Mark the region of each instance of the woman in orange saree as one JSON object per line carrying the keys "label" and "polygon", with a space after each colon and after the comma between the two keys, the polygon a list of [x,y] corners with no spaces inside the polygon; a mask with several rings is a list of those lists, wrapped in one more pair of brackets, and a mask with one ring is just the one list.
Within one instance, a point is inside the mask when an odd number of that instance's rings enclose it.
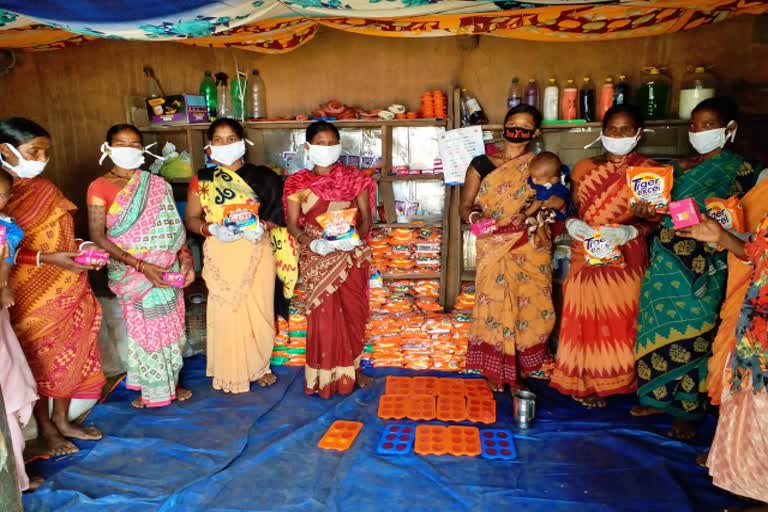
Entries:
{"label": "woman in orange saree", "polygon": [[[573,235],[571,266],[564,285],[564,301],[555,369],[550,385],[565,395],[569,395],[587,407],[605,407],[605,396],[630,393],[636,391],[635,347],[640,289],[648,263],[647,237],[653,230],[655,224],[635,217],[629,206],[626,173],[628,167],[654,165],[651,160],[634,151],[643,129],[642,119],[636,109],[628,105],[618,105],[605,112],[601,137],[607,154],[577,162],[572,174],[573,197],[577,212],[575,224],[588,231],[608,225],[628,226],[635,230],[633,238],[620,246],[625,266],[594,266],[586,263],[583,236]],[[573,221],[568,222],[569,229],[574,232]]]}
{"label": "woman in orange saree", "polygon": [[58,455],[77,452],[78,448],[68,439],[95,440],[102,437],[96,428],[83,428],[70,422],[67,417],[71,398],[99,399],[104,381],[97,339],[102,317],[101,308],[90,287],[87,272],[95,267],[76,264],[73,259],[85,244],[75,238],[73,212],[77,209],[49,180],[38,177],[47,163],[50,146],[50,136],[42,127],[27,119],[11,118],[0,122],[0,160],[15,179],[10,200],[6,210],[25,232],[11,276],[11,283],[15,293],[15,304],[11,310],[12,323],[37,382],[39,396],[53,398],[53,415],[49,414],[47,399],[38,400],[34,411],[39,433],[51,454]]}
{"label": "woman in orange saree", "polygon": [[[302,245],[300,259],[300,277],[307,293],[305,303],[308,319],[305,377],[305,394],[316,394],[323,398],[329,398],[336,393],[344,395],[351,393],[356,385],[362,387],[370,383],[371,379],[363,374],[360,368],[360,360],[364,349],[365,329],[369,313],[369,266],[372,255],[369,247],[363,243],[370,229],[375,197],[375,182],[355,168],[342,165],[338,160],[341,149],[338,129],[330,123],[317,122],[308,127],[306,137],[310,159],[314,164],[313,170],[303,170],[289,177],[285,184],[284,193],[289,231]],[[324,239],[323,228],[317,218],[328,211],[357,208],[355,224],[360,240],[338,240],[350,244],[333,247]]]}
{"label": "woman in orange saree", "polygon": [[[543,227],[536,235],[537,244],[528,239],[525,224],[516,221],[535,193],[528,183],[528,165],[534,155],[528,149],[528,143],[540,132],[541,114],[533,107],[522,105],[509,110],[505,118],[505,143],[503,152],[492,157],[485,156],[474,159],[467,173],[462,191],[461,212],[464,222],[477,223],[493,220],[497,231],[477,239],[476,299],[467,358],[467,368],[481,370],[494,391],[502,391],[507,383],[513,391],[520,387],[520,377],[536,376],[551,361],[546,344],[554,325],[555,316],[552,303],[551,239]],[[558,209],[565,205],[561,198],[552,197],[562,203],[547,206]]]}

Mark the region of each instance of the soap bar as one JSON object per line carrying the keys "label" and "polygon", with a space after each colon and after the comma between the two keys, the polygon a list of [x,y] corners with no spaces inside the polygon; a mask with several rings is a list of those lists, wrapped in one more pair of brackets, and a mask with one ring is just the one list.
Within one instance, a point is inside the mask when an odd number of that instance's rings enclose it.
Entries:
{"label": "soap bar", "polygon": [[80,252],[80,254],[74,258],[75,263],[83,265],[106,265],[109,259],[109,254],[105,251],[94,249],[87,249]]}
{"label": "soap bar", "polygon": [[696,225],[701,223],[701,214],[695,202],[692,198],[686,198],[669,204],[669,213],[675,228],[679,229]]}

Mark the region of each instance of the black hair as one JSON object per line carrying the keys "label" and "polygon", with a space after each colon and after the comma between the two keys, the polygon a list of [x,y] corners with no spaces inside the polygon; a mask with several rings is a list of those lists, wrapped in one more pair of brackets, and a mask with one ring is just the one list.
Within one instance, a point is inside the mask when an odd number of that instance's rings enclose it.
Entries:
{"label": "black hair", "polygon": [[537,108],[527,104],[522,103],[510,109],[506,114],[504,118],[504,126],[508,122],[511,117],[517,114],[525,113],[529,115],[533,118],[535,129],[540,129],[542,122],[542,114]]}
{"label": "black hair", "polygon": [[632,118],[637,129],[644,128],[645,124],[645,120],[640,109],[634,105],[630,104],[618,104],[611,107],[606,111],[603,118],[602,128],[604,131],[611,117],[620,114],[625,114]]}
{"label": "black hair", "polygon": [[721,123],[725,126],[728,122],[733,121],[738,122],[740,115],[738,105],[732,98],[725,96],[719,96],[706,99],[699,103],[692,111],[692,115],[699,111],[706,110],[716,113],[720,119]]}
{"label": "black hair", "polygon": [[10,187],[12,187],[13,183],[13,178],[4,168],[0,167],[0,183],[5,182]]}
{"label": "black hair", "polygon": [[245,132],[243,127],[241,123],[233,119],[229,118],[219,118],[210,125],[207,132],[207,136],[209,141],[213,140],[216,130],[221,127],[224,126],[231,128],[241,140],[245,139]]}
{"label": "black hair", "polygon": [[28,119],[19,117],[5,118],[0,123],[0,143],[6,143],[17,147],[28,142],[33,139],[39,137],[46,137],[50,139],[50,134],[40,125]]}
{"label": "black hair", "polygon": [[106,142],[111,145],[114,137],[119,133],[125,131],[131,131],[138,136],[141,143],[143,146],[143,135],[140,130],[136,127],[130,124],[118,124],[111,127],[107,132],[105,138]]}
{"label": "black hair", "polygon": [[331,123],[324,121],[317,121],[312,123],[307,127],[306,132],[306,142],[310,144],[316,135],[320,133],[325,131],[329,131],[335,134],[340,141],[340,133],[337,127]]}
{"label": "black hair", "polygon": [[561,166],[561,162],[559,158],[554,152],[544,151],[535,156],[530,163],[529,167],[533,165],[537,162],[548,162],[554,164],[558,171],[559,172]]}

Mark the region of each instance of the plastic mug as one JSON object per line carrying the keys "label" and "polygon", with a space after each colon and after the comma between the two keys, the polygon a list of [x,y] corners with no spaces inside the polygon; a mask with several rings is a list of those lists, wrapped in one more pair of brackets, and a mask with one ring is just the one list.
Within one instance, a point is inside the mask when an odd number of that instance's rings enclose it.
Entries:
{"label": "plastic mug", "polygon": [[477,237],[493,233],[497,230],[497,227],[495,221],[491,219],[487,219],[471,224],[471,230],[473,234]]}

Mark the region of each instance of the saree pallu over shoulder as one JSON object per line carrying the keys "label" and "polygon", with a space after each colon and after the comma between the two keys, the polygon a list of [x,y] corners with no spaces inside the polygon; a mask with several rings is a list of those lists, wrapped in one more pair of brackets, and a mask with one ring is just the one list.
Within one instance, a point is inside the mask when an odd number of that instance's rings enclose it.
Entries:
{"label": "saree pallu over shoulder", "polygon": [[[636,351],[640,402],[681,418],[696,419],[703,415],[706,401],[706,383],[707,365],[716,331],[716,325],[725,287],[726,273],[726,254],[694,240],[678,237],[669,217],[664,219],[660,232],[653,241],[650,267],[647,272],[642,287]],[[754,179],[751,169],[740,156],[726,150],[719,155],[703,162],[685,173],[676,165],[672,199],[693,198],[703,212],[705,199],[712,197],[726,197],[745,189]]]}
{"label": "saree pallu over shoulder", "polygon": [[541,369],[542,365],[549,361],[546,344],[554,324],[554,313],[551,300],[551,257],[549,244],[537,246],[527,242],[524,229],[518,232],[511,225],[512,221],[535,192],[528,186],[528,165],[533,155],[526,154],[495,169],[482,180],[476,201],[485,216],[495,219],[498,225],[508,228],[501,233],[477,240],[478,261],[476,283],[476,296],[467,362],[468,368],[479,369],[488,378],[502,384],[515,384],[519,373],[524,376]]}
{"label": "saree pallu over shoulder", "polygon": [[[102,318],[101,308],[89,285],[87,273],[76,274],[52,265],[15,265],[12,270],[11,279],[16,301],[10,312],[13,325],[36,380],[40,395],[55,398],[99,398],[104,380],[97,340]],[[74,231],[74,221],[71,213],[76,209],[50,181],[40,178],[15,180],[13,188],[13,195],[5,209],[26,233],[20,247],[28,250],[51,252],[77,252]]]}

